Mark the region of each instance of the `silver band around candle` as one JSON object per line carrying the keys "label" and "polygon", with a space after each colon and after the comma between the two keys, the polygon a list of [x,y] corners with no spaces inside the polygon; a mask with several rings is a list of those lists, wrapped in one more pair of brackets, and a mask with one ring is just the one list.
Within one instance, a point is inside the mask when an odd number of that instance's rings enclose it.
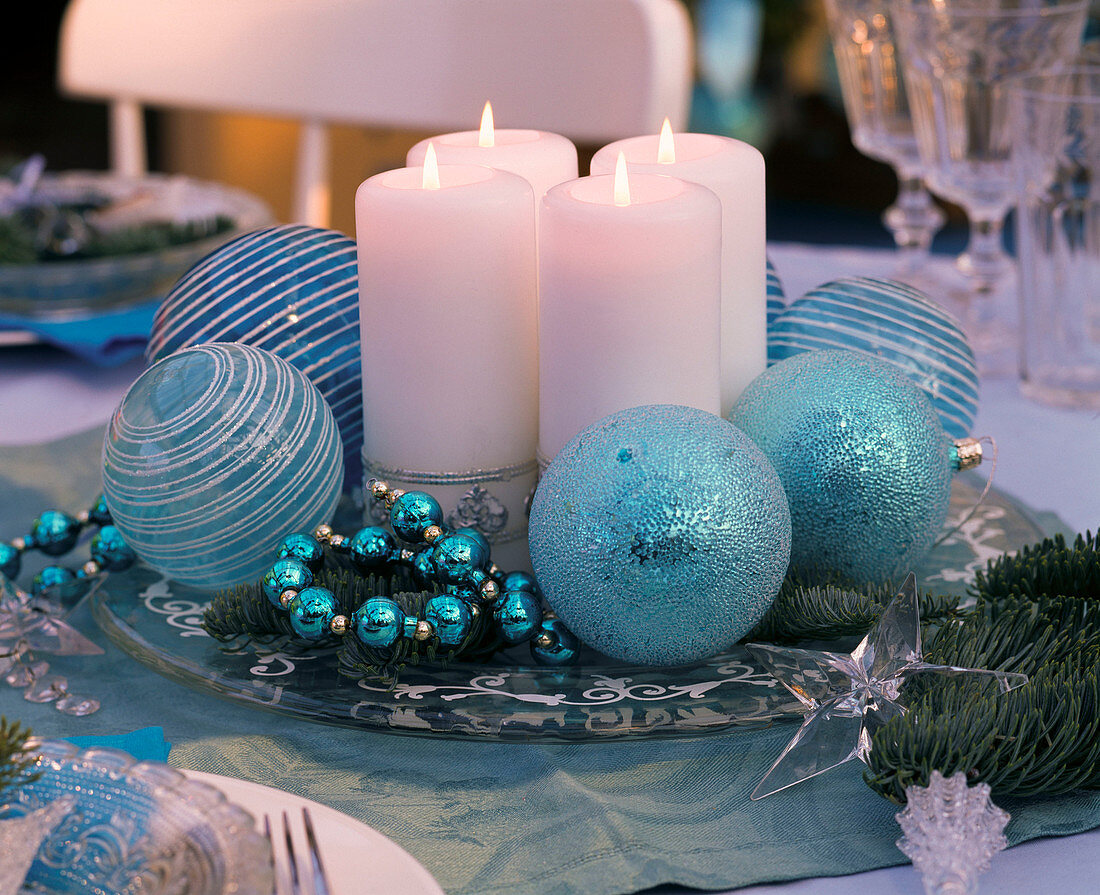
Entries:
{"label": "silver band around candle", "polygon": [[[368,457],[363,453],[363,484],[373,478],[385,481],[393,488],[408,490],[424,490],[426,486],[444,509],[444,524],[451,528],[475,527],[493,544],[501,544],[526,538],[530,501],[538,480],[539,468],[535,459],[504,467],[446,472],[414,470],[387,466]],[[382,503],[368,500],[366,506],[368,521],[377,524],[385,522],[387,513]]]}

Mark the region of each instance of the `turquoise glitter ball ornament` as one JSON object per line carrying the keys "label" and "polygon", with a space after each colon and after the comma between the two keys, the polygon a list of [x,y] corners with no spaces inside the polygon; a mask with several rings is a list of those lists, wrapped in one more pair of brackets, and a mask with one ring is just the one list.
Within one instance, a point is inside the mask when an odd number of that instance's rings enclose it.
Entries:
{"label": "turquoise glitter ball ornament", "polygon": [[529,544],[535,575],[546,600],[569,630],[590,646],[619,660],[648,665],[673,665],[696,661],[731,646],[761,618],[783,582],[790,549],[790,516],[779,478],[765,456],[745,434],[718,416],[679,405],[647,405],[611,414],[579,433],[555,458],[543,474],[533,500],[529,526]]}
{"label": "turquoise glitter ball ornament", "polygon": [[925,557],[946,520],[954,465],[952,442],[924,393],[889,362],[847,350],[801,352],[771,367],[753,381],[732,408],[729,419],[755,441],[775,466],[789,501],[792,526],[791,569],[801,573],[835,572],[859,582],[899,581]]}
{"label": "turquoise glitter ball ornament", "polygon": [[768,360],[771,364],[804,351],[823,349],[848,349],[886,360],[903,372],[926,393],[949,435],[956,439],[968,437],[978,409],[979,380],[972,347],[955,319],[925,294],[905,284],[891,280],[861,277],[840,279],[823,284],[790,304],[768,328]]}
{"label": "turquoise glitter ball ornament", "polygon": [[292,223],[253,231],[221,246],[192,267],[174,286],[157,310],[145,356],[152,363],[184,347],[213,342],[238,342],[269,350],[305,373],[325,398],[335,418],[342,440],[347,490],[360,487],[363,432],[357,258],[355,242],[337,231]]}
{"label": "turquoise glitter ball ornament", "polygon": [[131,386],[111,419],[103,449],[104,495],[115,525],[128,545],[150,566],[180,582],[202,588],[217,589],[261,578],[287,532],[309,531],[330,519],[340,494],[343,468],[341,442],[333,416],[321,395],[304,374],[271,353],[248,345],[215,343],[184,349],[154,364]]}

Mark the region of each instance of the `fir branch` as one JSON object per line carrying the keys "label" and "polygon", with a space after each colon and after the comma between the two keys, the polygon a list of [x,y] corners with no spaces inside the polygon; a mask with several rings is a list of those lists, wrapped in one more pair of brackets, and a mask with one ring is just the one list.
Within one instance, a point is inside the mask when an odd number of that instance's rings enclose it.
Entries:
{"label": "fir branch", "polygon": [[909,711],[885,724],[874,736],[865,779],[873,790],[898,803],[904,802],[908,785],[927,786],[932,769],[948,776],[962,770],[971,782],[987,782],[996,796],[1048,795],[1100,784],[1100,603],[1075,597],[1057,597],[1011,605],[981,605],[961,625],[942,627],[925,654],[928,662],[1029,673],[1028,685],[1003,695],[991,681],[916,677],[904,690]]}
{"label": "fir branch", "polygon": [[1013,556],[1005,555],[990,561],[985,571],[979,571],[970,590],[979,599],[990,602],[1020,599],[1034,600],[1043,596],[1075,596],[1095,600],[1100,599],[1100,540],[1090,532],[1078,535],[1071,545],[1062,534],[1023,549]]}
{"label": "fir branch", "polygon": [[[875,624],[886,606],[896,594],[898,588],[887,584],[858,587],[846,582],[838,581],[809,585],[789,576],[772,605],[763,618],[745,638],[746,642],[792,643],[833,640],[851,636],[862,636]],[[958,598],[937,597],[927,593],[921,595],[921,619],[930,626],[959,617]]]}
{"label": "fir branch", "polygon": [[10,722],[4,717],[0,715],[0,800],[8,795],[11,788],[38,779],[39,773],[28,770],[35,763],[35,756],[25,751],[24,747],[31,734],[30,730],[15,722]]}

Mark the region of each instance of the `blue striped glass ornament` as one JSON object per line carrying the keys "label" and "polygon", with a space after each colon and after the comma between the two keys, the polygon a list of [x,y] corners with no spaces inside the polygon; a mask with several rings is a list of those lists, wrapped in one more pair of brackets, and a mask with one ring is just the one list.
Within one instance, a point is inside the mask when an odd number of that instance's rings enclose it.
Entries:
{"label": "blue striped glass ornament", "polygon": [[766,287],[767,303],[766,307],[767,323],[769,330],[775,319],[786,309],[786,299],[781,280],[771,260],[767,258],[766,267]]}
{"label": "blue striped glass ornament", "polygon": [[152,365],[130,388],[112,417],[103,449],[104,495],[116,526],[139,557],[165,575],[192,586],[215,589],[259,579],[270,566],[280,541],[290,532],[310,531],[332,517],[342,487],[342,446],[333,416],[322,396],[302,372],[268,351],[241,344],[215,343],[184,349]]}
{"label": "blue striped glass ornament", "polygon": [[356,244],[338,231],[300,225],[281,225],[250,232],[222,246],[192,267],[174,286],[155,315],[146,357],[152,363],[182,348],[208,342],[238,342],[269,350],[305,373],[322,394],[335,417],[342,438],[347,490],[358,487],[361,479],[362,409]]}
{"label": "blue striped glass ornament", "polygon": [[891,280],[861,277],[840,279],[823,284],[790,304],[769,328],[768,358],[771,365],[801,352],[819,349],[847,349],[886,360],[903,372],[926,393],[951,438],[963,438],[972,434],[971,428],[978,409],[979,381],[972,348],[954,318],[922,292],[902,283]]}

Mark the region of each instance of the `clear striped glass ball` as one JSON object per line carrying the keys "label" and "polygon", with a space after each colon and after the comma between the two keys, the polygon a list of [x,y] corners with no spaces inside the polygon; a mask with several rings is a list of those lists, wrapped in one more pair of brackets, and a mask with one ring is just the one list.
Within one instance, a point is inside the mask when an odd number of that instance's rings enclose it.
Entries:
{"label": "clear striped glass ball", "polygon": [[298,370],[270,352],[247,345],[216,343],[186,348],[152,365],[130,388],[112,417],[103,449],[104,495],[115,525],[140,558],[169,577],[196,587],[215,589],[258,580],[272,563],[277,547],[288,532],[309,531],[330,519],[340,494],[343,472],[341,442],[333,415],[317,388]]}
{"label": "clear striped glass ball", "polygon": [[342,438],[347,488],[359,487],[361,478],[362,404],[356,243],[340,232],[293,223],[257,230],[227,243],[194,265],[175,285],[157,310],[145,356],[152,363],[182,348],[210,342],[238,342],[269,350],[305,373],[323,395],[335,417]]}
{"label": "clear striped glass ball", "polygon": [[769,258],[766,262],[766,317],[769,330],[774,322],[786,308],[786,299],[784,289],[775,267]]}
{"label": "clear striped glass ball", "polygon": [[968,438],[978,409],[979,380],[972,347],[955,319],[925,294],[905,284],[891,280],[863,277],[838,279],[818,287],[790,304],[768,328],[768,363],[775,363],[802,352],[820,349],[848,349],[885,360],[905,374],[925,392],[952,438]]}

